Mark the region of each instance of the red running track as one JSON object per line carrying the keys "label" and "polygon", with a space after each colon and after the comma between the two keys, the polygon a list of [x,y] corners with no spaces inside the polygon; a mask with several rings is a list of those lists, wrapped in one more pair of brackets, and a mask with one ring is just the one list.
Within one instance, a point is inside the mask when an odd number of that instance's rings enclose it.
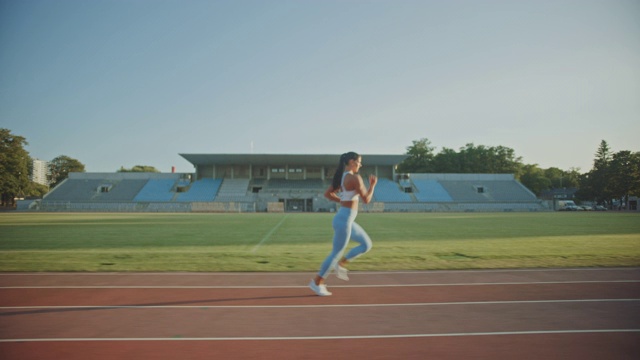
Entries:
{"label": "red running track", "polygon": [[640,359],[640,268],[615,269],[573,269],[385,272],[353,272],[348,283],[330,277],[331,297],[316,297],[306,286],[312,273],[128,273],[0,274],[0,359],[390,359]]}

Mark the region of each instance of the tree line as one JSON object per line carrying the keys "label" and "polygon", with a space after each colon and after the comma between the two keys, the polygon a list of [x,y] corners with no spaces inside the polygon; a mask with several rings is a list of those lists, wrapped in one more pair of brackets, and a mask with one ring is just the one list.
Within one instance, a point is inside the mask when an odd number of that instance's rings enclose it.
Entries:
{"label": "tree line", "polygon": [[612,199],[617,199],[622,204],[628,204],[629,196],[640,196],[640,152],[633,152],[625,150],[613,153],[610,148],[607,142],[603,140],[597,150],[592,169],[588,172],[580,176],[580,186],[577,195],[579,198],[590,199],[598,203],[610,204]]}
{"label": "tree line", "polygon": [[610,205],[615,202],[627,204],[630,196],[640,196],[640,152],[620,151],[613,153],[606,141],[602,140],[596,152],[592,170],[581,174],[577,168],[563,170],[553,167],[544,170],[536,164],[523,164],[521,157],[516,157],[514,149],[501,146],[490,147],[469,143],[457,151],[446,147],[437,153],[427,137],[414,141],[407,149],[408,158],[398,166],[398,172],[405,173],[487,173],[492,174],[505,173],[514,174],[515,178],[539,197],[548,190],[568,188],[573,188],[577,190],[575,194],[577,200],[593,202],[599,204]]}
{"label": "tree line", "polygon": [[[407,157],[398,167],[399,173],[487,173],[491,174],[506,173],[511,174],[538,197],[551,189],[576,188],[577,200],[588,201],[608,205],[616,201],[627,203],[630,195],[640,196],[640,152],[623,151],[613,152],[606,141],[602,140],[596,152],[592,170],[582,174],[575,168],[564,170],[553,167],[544,170],[536,164],[524,164],[511,148],[500,146],[487,146],[470,143],[457,150],[445,147],[437,153],[426,137],[412,142],[407,148]],[[15,197],[41,197],[49,191],[49,187],[35,183],[30,180],[33,170],[31,166],[33,162],[25,148],[28,144],[25,137],[12,134],[10,130],[0,128],[0,190],[3,206],[14,205]],[[85,165],[78,160],[65,155],[60,155],[49,162],[48,182],[51,189],[66,179],[70,172],[85,172]],[[152,166],[137,165],[129,169],[122,167],[117,172],[160,172]]]}

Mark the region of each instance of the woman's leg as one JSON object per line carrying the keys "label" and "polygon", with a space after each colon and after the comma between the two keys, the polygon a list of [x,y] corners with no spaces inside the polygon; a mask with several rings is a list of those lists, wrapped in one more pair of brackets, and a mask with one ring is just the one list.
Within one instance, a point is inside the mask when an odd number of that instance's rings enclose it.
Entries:
{"label": "woman's leg", "polygon": [[340,259],[335,266],[336,275],[339,279],[349,281],[348,272],[346,268],[346,264],[372,249],[372,242],[368,235],[361,226],[354,222],[351,231],[350,238],[359,243],[359,245],[351,249],[348,254]]}
{"label": "woman's leg", "polygon": [[352,232],[353,217],[351,212],[346,209],[341,209],[338,214],[334,217],[333,224],[334,232],[332,252],[326,257],[321,266],[316,279],[316,284],[321,279],[325,279],[335,264],[339,259],[347,245]]}
{"label": "woman's leg", "polygon": [[351,228],[351,239],[359,244],[359,245],[351,249],[347,255],[343,259],[345,263],[353,260],[369,251],[372,247],[372,242],[370,238],[364,229],[358,224],[354,222]]}

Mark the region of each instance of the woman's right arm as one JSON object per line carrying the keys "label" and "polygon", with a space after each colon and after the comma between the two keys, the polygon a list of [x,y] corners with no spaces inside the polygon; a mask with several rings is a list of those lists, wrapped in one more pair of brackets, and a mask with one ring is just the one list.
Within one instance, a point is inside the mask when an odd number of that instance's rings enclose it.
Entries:
{"label": "woman's right arm", "polygon": [[335,202],[340,202],[340,198],[337,194],[337,190],[333,188],[332,184],[325,192],[324,195],[328,200]]}

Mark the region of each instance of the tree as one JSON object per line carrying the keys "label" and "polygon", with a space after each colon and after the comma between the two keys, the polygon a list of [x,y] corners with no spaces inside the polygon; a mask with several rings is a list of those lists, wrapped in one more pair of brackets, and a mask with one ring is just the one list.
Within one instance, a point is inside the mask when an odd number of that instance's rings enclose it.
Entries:
{"label": "tree", "polygon": [[41,198],[49,191],[49,187],[45,185],[30,181],[25,191],[25,196],[28,197],[34,197]]}
{"label": "tree", "polygon": [[605,140],[601,140],[601,142],[597,150],[595,160],[594,158],[593,170],[603,170],[607,169],[612,158],[611,151],[608,144]]}
{"label": "tree", "polygon": [[491,147],[487,147],[483,145],[476,146],[472,143],[468,143],[465,147],[462,147],[458,153],[450,149],[444,148],[443,151],[435,156],[433,169],[437,172],[446,173],[509,173],[518,175],[522,165],[521,158],[515,156],[514,150],[503,146]]}
{"label": "tree", "polygon": [[522,166],[521,158],[515,156],[514,150],[507,147],[499,146],[496,147],[476,146],[472,143],[467,144],[457,152],[448,148],[443,148],[441,152],[436,155],[433,154],[434,147],[430,146],[430,141],[423,137],[422,139],[413,141],[413,145],[407,148],[409,157],[399,165],[398,171],[405,173],[426,173],[430,172],[445,173],[508,173],[518,175]]}
{"label": "tree", "polygon": [[562,179],[564,184],[566,180],[567,187],[578,188],[580,184],[580,168],[573,167],[568,170],[564,172],[564,176]]}
{"label": "tree", "polygon": [[552,182],[545,173],[546,171],[539,168],[535,163],[534,165],[524,165],[521,170],[522,172],[519,179],[522,184],[538,196],[544,191],[550,189],[552,186]]}
{"label": "tree", "polygon": [[120,172],[148,172],[159,173],[160,171],[156,169],[156,168],[152,166],[141,165],[137,165],[129,169],[125,169],[127,168],[122,167],[117,171]]}
{"label": "tree", "polygon": [[15,205],[15,200],[16,195],[23,195],[30,181],[28,176],[29,170],[28,166],[29,154],[24,148],[28,143],[24,137],[12,134],[9,129],[0,128],[0,184],[1,202],[2,206]]}
{"label": "tree", "polygon": [[636,152],[632,154],[631,168],[630,171],[634,179],[635,179],[631,188],[630,192],[635,195],[640,196],[640,152]]}
{"label": "tree", "polygon": [[593,168],[590,173],[591,188],[598,202],[609,202],[613,196],[609,186],[610,174],[610,165],[612,156],[611,151],[606,141],[602,140],[595,156]]}
{"label": "tree", "polygon": [[609,164],[610,174],[609,184],[608,188],[613,198],[619,199],[622,204],[628,204],[628,199],[632,192],[633,191],[637,191],[640,180],[639,174],[638,163],[637,156],[629,151],[619,151],[613,155]]}
{"label": "tree", "polygon": [[434,157],[433,164],[433,172],[438,173],[461,173],[460,157],[456,151],[452,149],[448,148],[444,148]]}
{"label": "tree", "polygon": [[612,193],[610,187],[610,165],[612,157],[610,148],[606,141],[602,140],[595,154],[595,157],[592,169],[580,178],[580,183],[579,190],[576,194],[579,198],[594,201],[597,203],[609,203],[612,197]]}
{"label": "tree", "polygon": [[432,161],[434,157],[433,152],[435,148],[431,146],[430,142],[426,137],[419,140],[414,140],[412,145],[407,148],[407,155],[409,155],[398,167],[398,171],[401,173],[427,173],[432,171]]}
{"label": "tree", "polygon": [[50,185],[52,188],[58,185],[63,181],[68,178],[70,172],[85,172],[85,166],[81,162],[77,160],[64,155],[60,155],[54,159],[49,163],[49,173],[48,177]]}
{"label": "tree", "polygon": [[565,171],[555,167],[552,167],[544,170],[544,175],[550,182],[550,188],[556,189],[569,188],[577,188],[579,185],[579,172],[577,168],[573,168],[569,171]]}
{"label": "tree", "polygon": [[564,171],[556,167],[552,167],[547,169],[543,170],[545,176],[550,182],[550,188],[560,189],[563,188],[567,188],[566,183],[564,183]]}

